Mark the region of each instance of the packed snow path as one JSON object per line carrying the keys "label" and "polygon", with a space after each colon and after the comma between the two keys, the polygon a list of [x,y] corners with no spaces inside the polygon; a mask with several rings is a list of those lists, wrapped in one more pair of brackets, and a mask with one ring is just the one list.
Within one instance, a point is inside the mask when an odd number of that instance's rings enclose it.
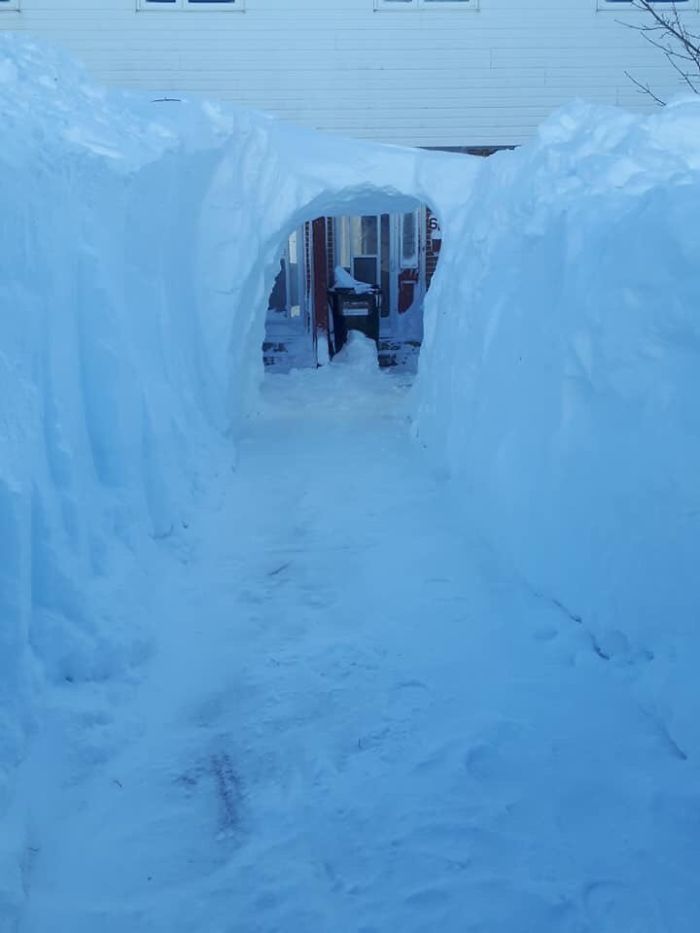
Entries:
{"label": "packed snow path", "polygon": [[158,648],[135,685],[81,689],[49,723],[27,771],[35,802],[36,837],[27,864],[28,905],[23,933],[413,933],[498,933],[692,931],[698,914],[696,815],[681,789],[689,766],[660,721],[637,705],[627,680],[597,656],[585,631],[560,608],[507,575],[453,514],[443,479],[430,474],[406,428],[404,389],[396,378],[332,367],[329,371],[268,379],[261,414],[252,424],[234,471],[224,464],[201,512],[161,546],[160,560],[144,571],[142,603],[154,622]]}

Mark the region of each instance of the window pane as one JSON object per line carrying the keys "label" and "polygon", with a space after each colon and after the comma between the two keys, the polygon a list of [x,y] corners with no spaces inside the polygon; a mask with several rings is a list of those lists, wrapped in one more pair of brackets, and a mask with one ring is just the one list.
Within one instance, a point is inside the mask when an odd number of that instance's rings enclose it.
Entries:
{"label": "window pane", "polygon": [[287,306],[287,267],[286,258],[280,259],[280,269],[276,277],[275,282],[270,297],[268,309],[280,312],[285,310]]}
{"label": "window pane", "polygon": [[388,317],[391,312],[391,222],[390,215],[381,215],[381,257],[380,282],[382,291],[381,310],[380,312],[382,317]]}
{"label": "window pane", "polygon": [[290,262],[294,263],[298,263],[298,231],[295,230],[289,237],[288,247]]}
{"label": "window pane", "polygon": [[288,243],[287,284],[287,298],[289,309],[290,317],[299,317],[301,312],[300,293],[300,276],[298,242],[298,234],[296,230],[290,237]]}
{"label": "window pane", "polygon": [[353,252],[357,256],[374,256],[378,255],[378,216],[363,216],[358,218],[353,218],[354,224]]}
{"label": "window pane", "polygon": [[351,242],[351,251],[352,255],[362,255],[362,226],[360,217],[355,216],[355,217],[350,218]]}
{"label": "window pane", "polygon": [[351,257],[351,243],[350,218],[346,217],[341,217],[335,221],[335,228],[337,240],[336,247],[336,263],[350,271]]}
{"label": "window pane", "polygon": [[365,255],[378,255],[378,216],[362,217],[363,225],[363,251]]}
{"label": "window pane", "polygon": [[354,259],[352,274],[355,279],[362,282],[373,285],[379,285],[379,280],[377,265],[377,258],[361,257]]}
{"label": "window pane", "polygon": [[353,256],[373,256],[377,255],[378,237],[377,222],[378,218],[375,216],[366,216],[358,217],[356,216],[351,218],[352,237],[352,250]]}
{"label": "window pane", "polygon": [[415,212],[404,214],[401,219],[401,258],[403,266],[415,266],[417,263],[417,217]]}

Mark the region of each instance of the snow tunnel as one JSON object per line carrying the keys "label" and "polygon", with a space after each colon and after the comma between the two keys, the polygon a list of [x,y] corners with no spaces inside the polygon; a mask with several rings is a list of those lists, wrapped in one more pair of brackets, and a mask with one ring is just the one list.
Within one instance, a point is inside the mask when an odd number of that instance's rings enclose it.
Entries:
{"label": "snow tunnel", "polygon": [[380,366],[416,367],[419,349],[423,358],[437,316],[433,304],[442,269],[450,266],[459,205],[468,197],[482,160],[415,149],[374,145],[321,135],[269,121],[255,124],[232,139],[216,167],[198,211],[197,256],[199,266],[197,304],[206,315],[203,353],[213,396],[228,400],[224,416],[232,432],[256,407],[265,366],[280,373],[296,367],[324,365],[340,348],[351,316],[342,314],[338,293],[352,280],[374,290],[377,301],[372,335]]}
{"label": "snow tunnel", "polygon": [[289,235],[284,245],[276,278],[268,300],[262,353],[266,370],[283,374],[295,368],[312,368],[325,363],[339,353],[352,333],[361,333],[376,344],[378,367],[416,372],[423,335],[424,300],[437,266],[442,240],[439,219],[427,205],[421,204],[411,210],[318,217],[304,222]]}

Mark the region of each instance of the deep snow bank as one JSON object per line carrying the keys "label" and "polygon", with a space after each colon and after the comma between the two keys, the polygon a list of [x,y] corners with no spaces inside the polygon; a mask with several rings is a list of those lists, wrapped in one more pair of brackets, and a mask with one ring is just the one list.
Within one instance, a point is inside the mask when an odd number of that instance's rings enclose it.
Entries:
{"label": "deep snow bank", "polygon": [[700,661],[698,614],[700,610],[700,295],[700,234],[694,221],[700,207],[700,101],[693,98],[643,120],[619,111],[576,105],[549,120],[530,147],[490,159],[445,240],[446,250],[429,299],[429,337],[420,378],[420,435],[448,466],[465,511],[501,552],[508,554],[536,591],[589,630],[592,650],[613,664],[638,665],[645,697],[688,753],[700,750],[694,671]]}
{"label": "deep snow bank", "polygon": [[[535,590],[589,629],[592,649],[612,664],[640,660],[638,686],[681,756],[696,747],[692,677],[698,658],[696,631],[698,584],[693,572],[700,504],[698,420],[697,233],[700,106],[688,103],[644,121],[616,112],[574,108],[550,121],[532,147],[484,161],[323,138],[245,111],[199,103],[165,102],[97,90],[74,65],[31,44],[3,38],[0,42],[0,437],[0,816],[10,800],[12,767],[21,757],[38,696],[124,676],[139,663],[153,635],[122,582],[160,541],[177,539],[217,436],[251,405],[248,392],[259,373],[264,310],[282,242],[301,221],[323,214],[397,209],[425,200],[442,218],[445,250],[427,305],[428,336],[417,393],[418,431],[438,462],[447,464],[464,511],[527,576]],[[25,829],[21,822],[0,838],[0,909],[7,918],[23,896],[19,858]]]}
{"label": "deep snow bank", "polygon": [[[434,184],[435,163],[452,165],[453,177],[475,174],[469,162],[323,138],[284,126],[261,115],[204,103],[162,101],[95,88],[80,68],[56,52],[13,37],[1,37],[0,48],[0,394],[0,818],[8,812],[14,767],[24,755],[26,735],[42,705],[70,704],[80,685],[106,683],[133,674],[154,636],[132,591],[137,566],[149,566],[149,549],[167,546],[181,535],[211,448],[246,407],[247,392],[260,372],[264,311],[284,238],[300,223],[325,211],[410,206]],[[0,916],[9,922],[22,897],[22,851],[31,851],[25,808],[17,804],[0,834]]]}
{"label": "deep snow bank", "polygon": [[[67,700],[80,683],[98,683],[128,672],[143,655],[149,640],[120,581],[154,539],[169,535],[178,526],[194,475],[192,454],[205,412],[216,414],[201,401],[208,383],[193,306],[193,240],[203,183],[194,171],[206,167],[207,156],[184,143],[124,98],[95,89],[72,63],[27,43],[0,39],[0,526],[0,821],[13,792],[10,774],[24,752],[24,740],[46,690],[58,691],[50,703]],[[0,927],[6,930],[22,896],[21,851],[27,848],[27,813],[17,805],[12,825],[2,822],[0,842]]]}

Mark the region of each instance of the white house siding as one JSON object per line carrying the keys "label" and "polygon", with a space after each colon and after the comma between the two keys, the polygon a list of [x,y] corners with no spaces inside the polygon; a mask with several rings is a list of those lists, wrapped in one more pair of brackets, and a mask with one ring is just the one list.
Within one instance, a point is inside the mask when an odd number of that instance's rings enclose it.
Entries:
{"label": "white house siding", "polygon": [[[0,11],[0,29],[19,30],[61,43],[82,58],[99,79],[112,84],[158,92],[200,94],[262,108],[292,121],[331,132],[409,145],[451,147],[521,144],[552,109],[576,96],[639,109],[653,106],[631,84],[624,70],[651,84],[663,95],[680,89],[669,66],[638,34],[619,25],[618,20],[639,21],[641,15],[617,3],[613,12],[596,10],[605,0],[479,0],[479,10],[373,11],[373,0],[246,0],[245,12],[159,10],[137,13],[135,0],[21,0],[21,12]],[[700,29],[700,12],[686,14]]]}

